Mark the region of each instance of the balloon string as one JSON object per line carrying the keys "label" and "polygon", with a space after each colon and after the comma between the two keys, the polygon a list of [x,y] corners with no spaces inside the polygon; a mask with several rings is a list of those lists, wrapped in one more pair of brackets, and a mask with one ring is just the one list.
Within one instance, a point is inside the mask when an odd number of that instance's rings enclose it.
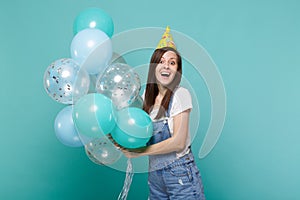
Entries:
{"label": "balloon string", "polygon": [[127,198],[128,193],[130,188],[133,176],[133,170],[132,166],[131,159],[128,159],[127,161],[127,165],[126,176],[124,182],[124,184],[122,190],[119,195],[118,200],[126,200]]}

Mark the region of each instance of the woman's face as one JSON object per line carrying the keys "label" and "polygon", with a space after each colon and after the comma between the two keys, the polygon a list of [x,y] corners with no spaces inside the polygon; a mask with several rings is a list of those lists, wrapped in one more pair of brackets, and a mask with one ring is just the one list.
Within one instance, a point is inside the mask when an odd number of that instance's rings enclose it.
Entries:
{"label": "woman's face", "polygon": [[166,86],[170,84],[173,80],[177,72],[178,65],[177,60],[177,54],[172,51],[166,51],[168,52],[164,53],[162,57],[155,70],[155,75],[158,83],[162,85],[162,86]]}

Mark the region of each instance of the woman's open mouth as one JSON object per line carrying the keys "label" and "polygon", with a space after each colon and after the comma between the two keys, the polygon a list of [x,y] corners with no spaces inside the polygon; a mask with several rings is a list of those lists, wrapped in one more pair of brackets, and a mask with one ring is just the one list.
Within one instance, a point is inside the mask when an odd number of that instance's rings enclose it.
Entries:
{"label": "woman's open mouth", "polygon": [[169,77],[170,75],[170,73],[168,72],[161,72],[161,76],[164,77]]}

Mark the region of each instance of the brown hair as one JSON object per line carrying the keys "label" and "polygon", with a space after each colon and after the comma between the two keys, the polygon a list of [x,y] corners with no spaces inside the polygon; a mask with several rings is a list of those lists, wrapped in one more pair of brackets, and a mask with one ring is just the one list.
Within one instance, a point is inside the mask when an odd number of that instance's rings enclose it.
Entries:
{"label": "brown hair", "polygon": [[170,101],[171,98],[175,89],[179,84],[181,80],[182,72],[182,60],[180,55],[179,52],[174,49],[170,47],[163,47],[165,48],[156,49],[153,53],[151,58],[150,63],[146,88],[143,109],[145,111],[149,114],[154,105],[156,96],[158,95],[159,91],[155,74],[155,70],[162,57],[167,51],[171,51],[175,53],[177,56],[177,72],[172,82],[167,86],[167,90],[163,98],[157,115],[154,119],[158,119],[164,116],[165,116],[165,111],[168,109]]}

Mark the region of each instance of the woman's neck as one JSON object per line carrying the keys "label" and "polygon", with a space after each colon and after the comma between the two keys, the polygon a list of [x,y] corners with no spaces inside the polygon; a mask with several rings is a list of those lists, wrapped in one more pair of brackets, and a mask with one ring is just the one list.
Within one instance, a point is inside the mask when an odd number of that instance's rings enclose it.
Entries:
{"label": "woman's neck", "polygon": [[160,106],[163,98],[164,98],[164,96],[167,90],[166,88],[158,84],[158,87],[159,91],[155,99],[154,107]]}
{"label": "woman's neck", "polygon": [[157,94],[163,97],[165,94],[167,90],[167,88],[159,84],[158,83],[158,87],[159,93]]}

